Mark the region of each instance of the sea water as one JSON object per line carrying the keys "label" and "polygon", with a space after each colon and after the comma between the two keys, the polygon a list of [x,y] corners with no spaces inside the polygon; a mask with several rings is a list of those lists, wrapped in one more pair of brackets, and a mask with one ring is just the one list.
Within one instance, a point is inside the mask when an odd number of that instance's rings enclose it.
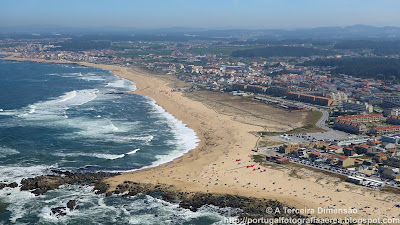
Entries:
{"label": "sea water", "polygon": [[[19,182],[24,178],[51,173],[52,169],[89,172],[105,171],[114,172],[130,171],[165,163],[195,148],[198,142],[195,132],[160,107],[150,98],[134,94],[125,94],[136,89],[134,83],[116,76],[106,70],[72,64],[56,64],[8,61],[0,59],[0,182]],[[229,210],[206,206],[195,212],[180,208],[176,205],[144,195],[125,198],[114,196],[95,195],[91,186],[76,186],[66,185],[38,197],[14,187],[0,190],[0,224],[223,224],[224,220],[229,214]],[[58,217],[51,213],[51,208],[63,206],[71,199],[78,200],[79,210],[68,211],[66,216]]]}

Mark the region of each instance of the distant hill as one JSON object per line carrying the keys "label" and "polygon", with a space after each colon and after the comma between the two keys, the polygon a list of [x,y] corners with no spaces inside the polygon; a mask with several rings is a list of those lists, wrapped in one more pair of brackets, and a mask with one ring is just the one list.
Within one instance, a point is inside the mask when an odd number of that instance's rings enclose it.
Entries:
{"label": "distant hill", "polygon": [[79,35],[96,34],[136,35],[144,34],[149,35],[159,35],[182,36],[186,34],[190,34],[194,36],[213,38],[234,38],[242,40],[249,39],[264,39],[273,40],[296,39],[333,39],[337,40],[354,39],[400,39],[400,27],[378,27],[363,25],[359,25],[340,27],[328,27],[310,28],[286,30],[282,29],[216,29],[194,28],[177,27],[165,28],[149,29],[130,27],[106,26],[108,27],[78,27],[49,25],[33,25],[29,26],[16,26],[0,27],[0,34],[29,34],[34,33],[47,34],[56,33],[64,35],[79,34]]}

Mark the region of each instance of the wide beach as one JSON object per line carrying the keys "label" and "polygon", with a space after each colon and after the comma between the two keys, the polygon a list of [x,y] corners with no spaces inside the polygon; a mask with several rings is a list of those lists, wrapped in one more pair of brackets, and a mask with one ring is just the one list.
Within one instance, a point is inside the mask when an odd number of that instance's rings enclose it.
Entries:
{"label": "wide beach", "polygon": [[[162,183],[174,186],[178,189],[190,192],[206,192],[232,194],[277,200],[298,208],[315,209],[316,215],[334,217],[367,217],[371,218],[396,217],[400,214],[399,209],[392,207],[400,202],[400,198],[394,194],[384,193],[342,182],[337,178],[330,178],[308,170],[299,168],[269,167],[265,171],[257,163],[255,168],[260,168],[254,171],[245,165],[253,164],[250,160],[251,149],[255,147],[258,138],[249,132],[263,130],[258,126],[253,126],[236,121],[233,117],[221,114],[199,102],[185,97],[183,93],[173,90],[173,80],[167,75],[154,74],[147,71],[116,66],[85,63],[78,63],[82,65],[97,67],[110,70],[116,75],[136,82],[137,89],[134,93],[151,97],[162,107],[196,131],[200,141],[196,149],[171,162],[157,167],[126,173],[108,180],[112,189],[125,181],[131,181],[147,183]],[[355,207],[359,212],[355,215],[331,214],[317,213],[318,207],[343,209]],[[247,162],[239,165],[236,159],[240,159]],[[290,175],[293,169],[298,171],[296,176]],[[13,57],[5,59],[20,60],[26,60]],[[43,60],[29,60],[40,62],[50,62]],[[52,61],[60,63],[69,63],[62,61]],[[320,180],[317,176],[324,177]]]}

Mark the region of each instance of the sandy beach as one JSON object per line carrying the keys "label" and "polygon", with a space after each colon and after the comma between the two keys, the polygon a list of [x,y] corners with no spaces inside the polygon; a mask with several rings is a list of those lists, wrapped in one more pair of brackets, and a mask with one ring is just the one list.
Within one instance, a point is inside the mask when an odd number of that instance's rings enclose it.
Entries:
{"label": "sandy beach", "polygon": [[[156,184],[160,183],[172,185],[181,190],[191,192],[204,192],[230,194],[277,200],[291,206],[303,209],[315,209],[313,215],[320,217],[387,218],[399,217],[400,209],[393,206],[400,203],[400,196],[343,182],[336,178],[303,168],[273,165],[265,167],[251,161],[252,149],[256,144],[258,138],[249,132],[260,131],[262,127],[242,123],[227,115],[221,114],[201,103],[185,97],[183,93],[176,91],[172,91],[172,86],[168,79],[163,79],[163,75],[157,75],[143,70],[110,65],[93,64],[84,62],[78,64],[106,69],[121,77],[134,81],[137,87],[133,94],[145,95],[154,99],[156,103],[194,130],[200,140],[197,148],[169,163],[152,168],[127,173],[111,178],[107,182],[114,188],[125,181],[131,181]],[[357,210],[356,214],[344,214],[318,213],[318,208],[329,209],[348,209],[353,208]],[[9,57],[5,59],[42,62],[71,63],[75,62],[22,59],[14,57]],[[254,168],[246,168],[251,164],[255,164]]]}

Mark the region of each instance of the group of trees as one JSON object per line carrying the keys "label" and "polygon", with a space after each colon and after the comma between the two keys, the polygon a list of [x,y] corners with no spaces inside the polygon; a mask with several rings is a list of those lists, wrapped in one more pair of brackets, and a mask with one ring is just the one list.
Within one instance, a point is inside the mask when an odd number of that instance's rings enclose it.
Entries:
{"label": "group of trees", "polygon": [[56,44],[61,47],[56,48],[56,50],[71,51],[83,51],[95,49],[103,49],[110,48],[111,46],[111,42],[109,41],[90,41],[76,40],[72,40],[74,41],[70,41],[58,43]]}
{"label": "group of trees", "polygon": [[312,61],[308,61],[300,65],[307,66],[321,66],[326,67],[331,66],[336,68],[332,70],[332,74],[345,74],[352,75],[357,77],[370,78],[374,78],[386,80],[392,80],[395,78],[400,79],[400,60],[398,59],[377,57],[345,57],[347,58],[335,59],[319,59]]}
{"label": "group of trees", "polygon": [[383,40],[379,41],[363,40],[347,40],[345,41],[339,42],[334,45],[335,50],[336,49],[340,49],[361,50],[372,50],[372,54],[373,53],[377,55],[395,55],[400,54],[400,40]]}
{"label": "group of trees", "polygon": [[258,48],[241,50],[237,50],[233,52],[232,51],[232,56],[235,57],[291,57],[304,57],[316,55],[325,55],[332,54],[332,52],[327,50],[325,50],[309,47],[305,47],[283,46],[269,46],[271,47]]}

